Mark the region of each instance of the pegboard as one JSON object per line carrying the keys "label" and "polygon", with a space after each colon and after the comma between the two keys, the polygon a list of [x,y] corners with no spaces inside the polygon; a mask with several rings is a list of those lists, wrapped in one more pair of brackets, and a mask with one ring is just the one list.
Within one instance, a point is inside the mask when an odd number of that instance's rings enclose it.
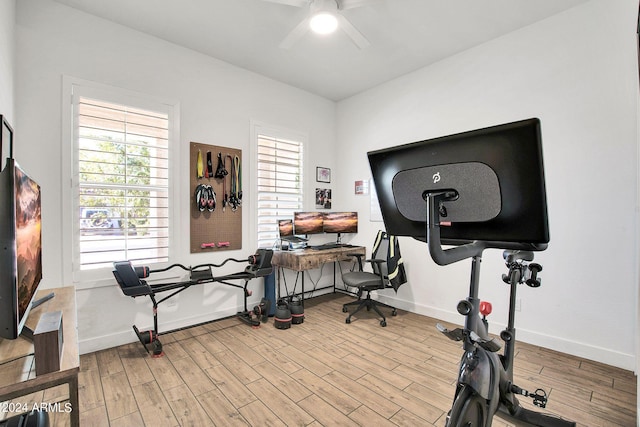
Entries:
{"label": "pegboard", "polygon": [[[242,195],[241,191],[242,151],[237,149],[212,145],[190,142],[190,149],[190,220],[190,242],[191,253],[203,253],[242,249]],[[201,212],[195,195],[197,187],[202,184],[210,185],[216,194],[216,207],[211,213],[207,207]],[[224,208],[223,204],[225,192],[230,199],[234,159],[238,159],[239,166],[238,170],[240,178],[237,184],[237,194],[241,201],[234,210],[230,202]],[[224,164],[223,169],[228,172],[224,179],[214,177],[219,167],[218,154],[221,154]],[[198,177],[198,153],[201,153],[204,177]],[[211,164],[212,176],[207,176],[207,153],[211,153]],[[212,245],[203,248],[203,244]]]}

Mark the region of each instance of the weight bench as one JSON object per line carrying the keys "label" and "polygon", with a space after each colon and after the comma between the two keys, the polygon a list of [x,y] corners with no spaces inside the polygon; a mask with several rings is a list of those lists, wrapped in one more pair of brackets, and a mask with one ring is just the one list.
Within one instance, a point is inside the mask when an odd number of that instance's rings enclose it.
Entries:
{"label": "weight bench", "polygon": [[[220,264],[203,264],[192,267],[187,267],[181,264],[175,264],[162,269],[152,270],[147,267],[139,266],[134,267],[130,261],[122,261],[114,262],[113,274],[124,295],[135,298],[141,296],[148,296],[153,304],[154,330],[141,331],[133,324],[133,330],[148,353],[152,353],[153,358],[163,356],[162,345],[159,339],[157,309],[158,305],[192,286],[210,283],[220,283],[242,289],[244,294],[244,310],[236,314],[239,319],[253,327],[258,327],[267,320],[271,301],[263,298],[259,305],[255,306],[252,311],[248,310],[247,299],[252,293],[247,287],[250,280],[271,274],[273,270],[271,263],[273,251],[266,249],[258,249],[255,254],[243,260],[228,258]],[[145,280],[150,274],[167,271],[174,268],[180,268],[189,272],[189,280],[180,282],[150,284]],[[250,263],[243,271],[221,276],[214,276],[212,269],[221,267],[229,261]],[[168,295],[158,300],[156,298],[157,293],[173,291]],[[243,286],[229,281],[240,280],[244,281]]]}

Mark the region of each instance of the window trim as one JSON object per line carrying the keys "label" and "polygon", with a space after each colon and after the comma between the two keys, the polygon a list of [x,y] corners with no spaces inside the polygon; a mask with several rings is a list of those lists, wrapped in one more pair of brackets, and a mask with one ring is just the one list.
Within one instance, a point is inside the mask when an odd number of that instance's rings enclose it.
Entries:
{"label": "window trim", "polygon": [[77,165],[75,161],[75,120],[73,108],[74,98],[79,90],[82,96],[91,97],[117,103],[153,110],[157,110],[160,105],[165,109],[170,121],[169,134],[169,216],[170,220],[169,231],[169,263],[182,253],[182,242],[176,238],[180,233],[181,219],[180,202],[182,198],[180,193],[181,181],[180,170],[181,166],[180,123],[180,105],[178,101],[137,92],[68,76],[63,76],[61,143],[61,196],[62,263],[62,277],[64,283],[72,283],[78,290],[113,285],[113,277],[110,269],[101,269],[81,271],[73,267],[79,262],[79,242],[74,234],[74,221],[76,217],[74,206],[78,201],[78,195],[74,191],[77,181]]}
{"label": "window trim", "polygon": [[250,200],[256,203],[251,208],[252,213],[250,221],[250,229],[251,243],[252,247],[257,247],[258,243],[257,233],[258,227],[258,213],[257,205],[258,185],[257,168],[258,160],[257,155],[258,139],[258,135],[267,135],[279,139],[291,140],[300,142],[303,147],[303,157],[302,170],[303,174],[302,191],[302,205],[304,209],[308,197],[306,195],[308,191],[306,183],[308,158],[306,153],[308,149],[308,134],[305,132],[275,125],[271,125],[261,121],[251,119],[250,124],[250,143],[251,187]]}

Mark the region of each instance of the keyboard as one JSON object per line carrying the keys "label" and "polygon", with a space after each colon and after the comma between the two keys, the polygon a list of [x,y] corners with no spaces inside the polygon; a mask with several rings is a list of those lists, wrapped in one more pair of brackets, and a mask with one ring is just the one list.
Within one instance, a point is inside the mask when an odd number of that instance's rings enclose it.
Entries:
{"label": "keyboard", "polygon": [[313,246],[306,246],[309,248],[313,250],[325,250],[339,248],[343,247],[344,245],[337,243],[327,243],[325,244]]}

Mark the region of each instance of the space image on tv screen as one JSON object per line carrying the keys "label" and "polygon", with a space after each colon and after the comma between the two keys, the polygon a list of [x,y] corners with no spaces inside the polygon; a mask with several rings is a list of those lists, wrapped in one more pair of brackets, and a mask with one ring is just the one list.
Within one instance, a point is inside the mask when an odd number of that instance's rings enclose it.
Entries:
{"label": "space image on tv screen", "polygon": [[23,316],[42,277],[41,246],[41,194],[39,185],[25,174],[25,173],[16,166],[15,171],[15,222],[17,274],[19,318]]}

